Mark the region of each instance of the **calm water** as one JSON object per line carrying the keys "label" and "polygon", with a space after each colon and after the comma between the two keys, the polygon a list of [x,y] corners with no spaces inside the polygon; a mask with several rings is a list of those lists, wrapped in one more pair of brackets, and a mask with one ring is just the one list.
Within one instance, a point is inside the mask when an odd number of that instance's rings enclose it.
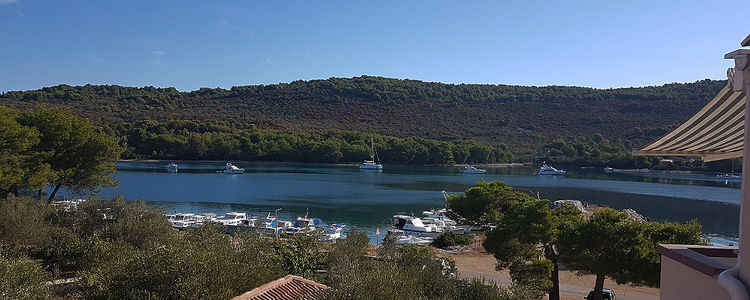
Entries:
{"label": "calm water", "polygon": [[686,221],[696,218],[701,221],[705,233],[723,239],[735,240],[737,235],[740,197],[739,183],[716,182],[714,174],[691,173],[625,174],[604,174],[601,169],[569,169],[566,177],[534,176],[534,169],[529,167],[489,169],[487,175],[463,175],[458,173],[458,168],[386,166],[384,172],[362,171],[353,166],[260,163],[238,164],[247,169],[244,175],[218,174],[214,171],[223,168],[223,164],[209,163],[179,162],[180,173],[170,174],[163,170],[164,163],[119,162],[117,178],[121,182],[118,187],[102,191],[101,196],[107,197],[122,194],[128,199],[141,199],[172,212],[212,212],[245,211],[262,214],[281,208],[279,215],[285,219],[292,219],[307,212],[327,223],[341,223],[367,230],[373,236],[376,227],[386,228],[390,227],[390,217],[397,212],[420,214],[423,210],[444,206],[441,191],[461,192],[482,178],[486,180],[501,180],[513,186],[527,189],[548,199],[575,199],[618,209],[631,208],[653,220]]}

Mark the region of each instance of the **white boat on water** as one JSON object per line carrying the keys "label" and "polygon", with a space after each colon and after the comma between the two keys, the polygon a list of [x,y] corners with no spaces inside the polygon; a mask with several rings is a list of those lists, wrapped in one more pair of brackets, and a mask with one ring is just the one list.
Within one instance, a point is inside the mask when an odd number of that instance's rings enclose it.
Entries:
{"label": "white boat on water", "polygon": [[720,181],[742,181],[742,175],[730,174],[718,174],[717,176],[716,174],[716,179]]}
{"label": "white boat on water", "polygon": [[379,158],[374,146],[374,141],[371,137],[371,152],[374,153],[370,156],[370,160],[366,160],[361,164],[359,168],[362,170],[382,170],[383,168],[382,164],[380,164]]}
{"label": "white boat on water", "polygon": [[254,227],[255,226],[254,222],[246,222],[250,220],[247,213],[235,212],[228,212],[223,216],[216,219],[214,221],[222,225],[227,226],[241,226],[246,225],[250,227]]}
{"label": "white boat on water", "polygon": [[175,163],[170,163],[166,166],[165,167],[168,173],[177,173],[178,171],[178,165]]}
{"label": "white boat on water", "polygon": [[551,166],[549,166],[545,164],[543,164],[537,173],[539,175],[563,175],[567,172],[563,170],[559,170]]}
{"label": "white boat on water", "polygon": [[284,221],[278,220],[275,216],[271,216],[269,212],[267,217],[263,221],[259,227],[262,233],[266,234],[277,235],[281,232],[285,232],[286,228],[294,225],[289,221]]}
{"label": "white boat on water", "polygon": [[293,224],[293,225],[285,228],[285,233],[289,235],[302,234],[308,234],[314,232],[317,228],[317,226],[322,226],[322,220],[315,218],[309,218],[307,214],[302,217],[298,217]]}
{"label": "white boat on water", "polygon": [[465,174],[485,174],[486,172],[486,170],[484,169],[480,169],[476,168],[473,166],[467,166],[462,170],[461,169],[460,173]]}
{"label": "white boat on water", "polygon": [[431,238],[419,237],[412,235],[406,235],[404,236],[398,237],[396,241],[397,244],[410,244],[426,246],[430,245],[433,241]]}
{"label": "white boat on water", "polygon": [[221,171],[222,172],[225,174],[243,174],[245,170],[244,168],[240,168],[234,165],[229,162],[227,162],[225,167],[226,168]]}
{"label": "white boat on water", "polygon": [[322,238],[325,241],[335,241],[341,238],[342,236],[341,232],[342,230],[346,225],[338,224],[333,224],[326,228],[326,229]]}
{"label": "white boat on water", "polygon": [[433,224],[427,224],[423,223],[421,219],[415,217],[403,215],[393,215],[394,228],[403,231],[405,235],[412,235],[432,237],[436,237],[442,233],[442,231],[437,225]]}

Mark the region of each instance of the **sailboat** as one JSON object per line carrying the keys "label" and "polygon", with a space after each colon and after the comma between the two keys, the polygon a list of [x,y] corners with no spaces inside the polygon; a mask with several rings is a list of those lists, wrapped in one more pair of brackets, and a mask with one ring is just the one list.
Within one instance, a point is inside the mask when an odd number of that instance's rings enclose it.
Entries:
{"label": "sailboat", "polygon": [[374,141],[371,137],[371,151],[372,155],[370,156],[370,160],[366,160],[361,164],[359,168],[362,170],[382,170],[383,167],[380,163],[379,158],[374,146]]}

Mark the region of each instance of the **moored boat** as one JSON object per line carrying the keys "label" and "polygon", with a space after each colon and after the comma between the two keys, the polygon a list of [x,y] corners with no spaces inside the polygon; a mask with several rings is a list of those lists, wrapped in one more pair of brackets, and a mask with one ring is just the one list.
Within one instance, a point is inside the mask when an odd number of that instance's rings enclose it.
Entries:
{"label": "moored boat", "polygon": [[549,166],[545,164],[543,164],[537,173],[539,175],[563,175],[567,172],[563,170],[559,170],[551,166]]}
{"label": "moored boat", "polygon": [[486,172],[486,170],[484,169],[480,169],[476,168],[473,166],[467,166],[462,170],[461,169],[460,173],[465,174],[485,174]]}
{"label": "moored boat", "polygon": [[236,166],[229,162],[227,162],[225,168],[221,172],[225,174],[243,174],[245,170],[244,168],[240,168]]}
{"label": "moored boat", "polygon": [[178,171],[178,165],[175,163],[170,163],[164,167],[166,168],[166,169],[168,173],[177,173]]}
{"label": "moored boat", "polygon": [[374,141],[371,137],[371,151],[372,155],[370,156],[370,160],[366,160],[361,164],[359,168],[362,170],[382,170],[383,168],[382,164],[380,163],[379,158],[374,146]]}

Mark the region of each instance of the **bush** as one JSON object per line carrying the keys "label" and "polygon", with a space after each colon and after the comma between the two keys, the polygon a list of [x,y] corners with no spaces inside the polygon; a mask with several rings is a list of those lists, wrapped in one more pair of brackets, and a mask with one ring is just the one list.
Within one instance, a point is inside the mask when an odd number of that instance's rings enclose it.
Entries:
{"label": "bush", "polygon": [[449,231],[444,233],[439,236],[433,241],[432,246],[439,248],[444,248],[452,246],[461,245],[469,245],[473,242],[473,238],[469,236],[461,236],[451,231]]}
{"label": "bush", "polygon": [[45,299],[51,297],[49,289],[44,283],[48,278],[48,275],[44,272],[39,264],[29,259],[11,259],[0,257],[0,298],[5,299]]}

